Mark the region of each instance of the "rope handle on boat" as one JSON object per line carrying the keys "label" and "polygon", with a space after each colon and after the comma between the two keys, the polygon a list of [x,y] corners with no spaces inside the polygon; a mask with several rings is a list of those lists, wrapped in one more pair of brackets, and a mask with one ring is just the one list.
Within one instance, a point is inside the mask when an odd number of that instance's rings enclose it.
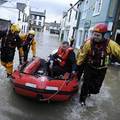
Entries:
{"label": "rope handle on boat", "polygon": [[51,98],[55,97],[64,86],[67,81],[67,79],[65,79],[63,83],[60,87],[61,88],[57,90],[56,93],[55,93],[49,97],[44,99],[38,99],[41,101],[48,101],[49,102]]}

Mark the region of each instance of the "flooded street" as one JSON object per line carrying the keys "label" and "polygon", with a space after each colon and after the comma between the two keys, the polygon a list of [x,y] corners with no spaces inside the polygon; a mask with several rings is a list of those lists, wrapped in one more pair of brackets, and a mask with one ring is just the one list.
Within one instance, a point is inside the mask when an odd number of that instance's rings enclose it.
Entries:
{"label": "flooded street", "polygon": [[[100,94],[92,96],[91,97],[87,99],[87,108],[81,108],[78,102],[79,96],[79,94],[77,95],[69,101],[68,102],[60,103],[54,102],[56,103],[47,103],[37,102],[33,100],[28,99],[15,94],[11,86],[10,81],[6,80],[6,75],[3,67],[0,67],[0,120],[29,120],[120,120],[120,67],[116,66],[117,67],[113,66],[108,69],[104,84],[101,90]],[[56,35],[50,35],[49,32],[44,32],[46,33],[41,33],[37,34],[36,39],[38,44],[37,45],[37,56],[47,59],[47,57],[52,51],[53,50],[58,47],[60,43],[58,40],[58,36]],[[16,51],[15,61],[15,65],[14,67],[16,68],[18,64],[18,58],[17,53]]]}

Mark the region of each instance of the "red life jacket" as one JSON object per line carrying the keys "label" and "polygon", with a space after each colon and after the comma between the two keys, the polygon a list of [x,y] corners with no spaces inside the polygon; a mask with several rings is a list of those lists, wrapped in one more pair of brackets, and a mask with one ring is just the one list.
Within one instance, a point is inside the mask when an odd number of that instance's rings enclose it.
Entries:
{"label": "red life jacket", "polygon": [[66,63],[70,53],[74,50],[72,49],[74,48],[70,47],[68,49],[64,51],[62,48],[59,48],[57,52],[57,54],[60,58],[62,60],[59,61],[59,65],[63,67]]}
{"label": "red life jacket", "polygon": [[99,43],[94,43],[91,39],[91,49],[88,54],[88,58],[87,59],[88,63],[95,67],[102,67],[106,66],[107,53],[106,49],[108,45],[109,41],[110,40],[106,40],[105,42],[98,44]]}

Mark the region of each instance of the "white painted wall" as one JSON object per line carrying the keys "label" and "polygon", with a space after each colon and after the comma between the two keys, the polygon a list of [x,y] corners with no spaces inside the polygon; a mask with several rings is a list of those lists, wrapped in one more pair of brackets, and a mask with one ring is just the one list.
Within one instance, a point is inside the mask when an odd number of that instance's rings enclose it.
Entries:
{"label": "white painted wall", "polygon": [[70,10],[72,10],[71,14],[70,21],[69,20],[70,11],[68,11],[67,16],[62,19],[61,24],[62,22],[61,27],[61,31],[65,30],[64,31],[64,39],[62,40],[70,42],[69,40],[71,37],[73,33],[73,27],[76,27],[77,19],[75,19],[76,13],[75,8],[77,11],[77,6],[78,5],[74,6],[75,7]]}
{"label": "white painted wall", "polygon": [[66,15],[63,19],[62,17],[61,23],[60,30],[61,28],[59,40],[61,40],[62,33],[63,35],[64,33],[63,41],[67,40],[66,39],[65,27],[66,21],[67,16]]}
{"label": "white painted wall", "polygon": [[82,39],[83,41],[84,29],[83,28],[79,28],[77,32],[76,43],[75,47],[79,49],[83,42]]}
{"label": "white painted wall", "polygon": [[[16,4],[13,0],[13,5],[9,3],[3,4],[4,5],[0,7],[0,9],[1,13],[5,13],[3,14],[1,14],[0,17],[1,19],[10,20],[12,24],[13,23],[18,23],[19,24],[21,28],[21,32],[27,33],[25,32],[27,32],[28,24],[27,22],[23,22],[22,19],[23,21],[23,14],[21,11],[20,14],[20,19],[22,20],[18,21],[19,10],[17,9],[16,8]],[[25,15],[29,16],[29,7],[30,9],[29,5],[29,1],[26,2],[26,7],[24,11],[24,14],[27,14]],[[22,25],[23,27],[25,29],[22,29]]]}

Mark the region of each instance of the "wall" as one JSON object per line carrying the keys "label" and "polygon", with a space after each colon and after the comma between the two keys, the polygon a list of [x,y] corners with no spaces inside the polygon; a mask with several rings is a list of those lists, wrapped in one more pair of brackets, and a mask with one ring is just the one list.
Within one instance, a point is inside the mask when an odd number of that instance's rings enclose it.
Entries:
{"label": "wall", "polygon": [[[92,31],[93,27],[96,23],[108,23],[113,21],[113,15],[112,17],[108,17],[108,13],[110,9],[109,8],[111,0],[102,0],[102,4],[100,8],[101,8],[100,11],[100,13],[95,15],[94,14],[95,7],[96,3],[95,5],[96,1],[94,0],[84,0],[80,6],[79,7],[80,13],[81,11],[80,21],[78,26],[79,28],[77,32],[76,43],[76,48],[79,48],[82,44],[85,39],[89,37],[90,37],[91,34],[89,33]],[[113,2],[113,3],[117,1],[116,0],[114,1]],[[112,7],[114,7],[113,10],[114,11],[115,6]]]}

